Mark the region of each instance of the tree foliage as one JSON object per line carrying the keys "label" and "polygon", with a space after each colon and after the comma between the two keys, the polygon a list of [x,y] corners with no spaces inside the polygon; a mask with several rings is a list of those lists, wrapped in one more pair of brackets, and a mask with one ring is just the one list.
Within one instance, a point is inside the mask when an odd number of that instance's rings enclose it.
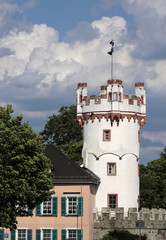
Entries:
{"label": "tree foliage", "polygon": [[[109,231],[108,234],[107,234],[101,239],[104,240],[139,240],[139,236],[131,233],[126,230],[124,230],[114,229],[113,231]],[[148,238],[145,235],[143,236],[141,236],[141,240],[145,240]]]}
{"label": "tree foliage", "polygon": [[141,207],[154,208],[165,208],[166,210],[166,146],[163,151],[160,155],[160,159],[154,160],[148,163],[147,166],[141,165],[140,166],[140,189],[141,203]]}
{"label": "tree foliage", "polygon": [[16,227],[16,216],[22,214],[28,214],[25,208],[33,209],[37,204],[49,199],[51,195],[50,189],[52,188],[52,173],[50,172],[51,166],[50,160],[46,158],[44,154],[44,147],[40,136],[35,133],[29,125],[28,122],[22,123],[22,115],[13,118],[11,115],[13,111],[11,106],[9,104],[6,108],[0,106],[0,227],[4,227],[12,229]]}
{"label": "tree foliage", "polygon": [[80,161],[81,159],[82,143],[82,130],[80,126],[78,124],[76,118],[76,107],[75,105],[71,105],[69,106],[63,106],[58,112],[58,114],[53,114],[53,115],[49,117],[49,119],[46,124],[44,130],[40,133],[43,138],[43,141],[50,144],[51,143],[54,145],[70,158],[76,161]]}

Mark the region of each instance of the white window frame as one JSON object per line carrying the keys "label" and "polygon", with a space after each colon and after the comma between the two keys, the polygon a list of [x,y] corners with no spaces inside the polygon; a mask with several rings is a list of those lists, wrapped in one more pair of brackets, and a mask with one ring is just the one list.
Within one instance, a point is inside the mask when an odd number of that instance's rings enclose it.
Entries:
{"label": "white window frame", "polygon": [[16,240],[18,240],[18,231],[21,230],[25,230],[26,232],[26,239],[24,240],[27,240],[27,232],[28,228],[18,228],[16,231]]}
{"label": "white window frame", "polygon": [[[78,212],[77,213],[78,209],[78,195],[72,195],[74,194],[70,195],[67,195],[66,198],[66,209],[67,215],[71,215],[76,216]],[[76,213],[69,213],[69,198],[76,198]]]}
{"label": "white window frame", "polygon": [[52,240],[52,234],[53,230],[52,232],[53,228],[41,228],[41,240],[43,240],[43,230],[50,230],[51,232],[51,236],[50,240]]}
{"label": "white window frame", "polygon": [[67,239],[73,239],[71,238],[69,238],[69,231],[71,230],[75,230],[76,232],[76,239],[73,238],[75,240],[77,240],[77,230],[79,229],[75,228],[67,228],[66,231],[67,234],[66,235]]}
{"label": "white window frame", "polygon": [[[52,215],[52,199],[51,197],[49,201],[46,201],[42,202],[42,209],[41,207],[42,212],[41,210],[42,215]],[[51,213],[44,213],[44,203],[49,203],[47,202],[51,202]]]}

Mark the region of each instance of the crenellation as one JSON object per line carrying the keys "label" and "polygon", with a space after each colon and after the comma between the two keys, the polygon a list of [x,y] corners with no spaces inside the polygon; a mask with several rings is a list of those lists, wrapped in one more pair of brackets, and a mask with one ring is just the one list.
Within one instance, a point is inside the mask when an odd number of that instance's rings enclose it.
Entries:
{"label": "crenellation", "polygon": [[[132,220],[134,215],[134,219],[137,220],[142,220],[146,221],[147,220],[152,222],[156,222],[165,223],[166,225],[166,220],[165,218],[166,214],[166,210],[164,209],[158,209],[154,208],[150,209],[146,208],[142,208],[139,212],[137,209],[138,208],[129,208],[127,214],[126,213],[122,207],[120,208],[115,208],[114,210],[106,207],[104,207],[103,209],[102,207],[100,214],[98,212],[96,207],[94,212],[95,216],[95,220],[102,220],[103,218],[103,214],[106,215],[108,215],[110,220],[113,219],[119,219],[119,216],[124,216],[120,218],[124,220]],[[114,213],[113,215],[112,217],[112,213]],[[97,217],[100,216],[100,218]]]}
{"label": "crenellation", "polygon": [[104,85],[100,87],[100,90],[107,90],[107,87]]}
{"label": "crenellation", "polygon": [[114,80],[116,79],[111,79],[113,80],[108,80],[107,83],[108,85],[113,84],[117,84],[122,85],[122,81],[118,79]]}
{"label": "crenellation", "polygon": [[107,95],[107,88],[104,84],[104,86],[101,86],[100,89],[100,97],[104,95]]}
{"label": "crenellation", "polygon": [[89,113],[87,112],[92,112],[95,114],[102,111],[106,113],[106,112],[110,112],[113,113],[116,111],[120,112],[121,114],[124,112],[134,116],[135,115],[140,115],[145,114],[145,90],[142,83],[138,84],[136,84],[136,88],[140,88],[134,92],[136,94],[131,96],[123,94],[122,80],[108,80],[107,82],[107,86],[104,85],[100,87],[100,93],[98,98],[96,95],[91,95],[88,99],[87,92],[87,84],[85,83],[80,83],[78,84],[77,95],[77,110],[78,116],[82,116],[84,113],[84,115]]}
{"label": "crenellation", "polygon": [[129,99],[129,95],[124,94],[123,97],[123,99]]}
{"label": "crenellation", "polygon": [[144,83],[142,82],[138,82],[140,83],[135,83],[135,87],[144,87]]}
{"label": "crenellation", "polygon": [[87,87],[87,83],[83,83],[85,82],[81,83],[78,83],[78,86],[76,87],[81,88]]}
{"label": "crenellation", "polygon": [[94,218],[94,240],[98,240],[110,231],[114,229],[115,228],[124,229],[130,231],[131,233],[138,234],[139,236],[139,231],[140,231],[136,224],[137,221],[143,221],[144,225],[142,228],[141,232],[142,234],[146,234],[149,240],[165,240],[166,232],[166,218],[165,220],[166,210],[164,209],[152,209],[142,208],[139,213],[136,208],[129,208],[128,211],[127,216],[126,216],[123,208],[118,208],[114,209],[114,217],[111,217],[113,210],[112,210],[108,208],[102,208],[101,213],[98,218],[97,208],[96,210],[95,208],[95,214],[96,218]]}
{"label": "crenellation", "polygon": [[105,95],[101,95],[100,98],[100,99],[104,98],[105,100],[107,97],[106,93]]}

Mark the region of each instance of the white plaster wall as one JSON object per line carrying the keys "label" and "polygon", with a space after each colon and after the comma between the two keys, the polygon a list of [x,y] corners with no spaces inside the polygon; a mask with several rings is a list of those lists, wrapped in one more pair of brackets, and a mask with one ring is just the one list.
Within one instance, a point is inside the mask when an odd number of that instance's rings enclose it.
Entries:
{"label": "white plaster wall", "polygon": [[[117,126],[117,122],[114,121],[112,127],[109,119],[108,121],[103,117],[100,122],[96,117],[93,123],[91,119],[90,121],[84,123],[83,131],[84,141],[83,151],[87,151],[87,149],[91,149],[90,150],[94,149],[94,151],[107,152],[112,152],[121,155],[125,153],[134,153],[137,155],[139,155],[138,131],[140,129],[139,124],[137,121],[137,119],[135,123],[132,117],[129,123],[128,119],[125,117],[122,122],[120,119],[119,126]],[[103,141],[103,129],[110,129],[111,131],[111,141]]]}
{"label": "white plaster wall", "polygon": [[[84,124],[84,140],[83,153],[84,165],[97,175],[101,180],[96,196],[96,206],[99,210],[102,207],[107,207],[107,198],[108,194],[118,194],[118,207],[124,207],[126,211],[130,207],[138,207],[139,184],[138,169],[138,163],[136,157],[130,153],[132,153],[139,156],[139,149],[138,136],[139,124],[131,119],[129,123],[127,118],[120,122],[118,127],[116,122],[114,122],[112,127],[110,121],[106,121],[103,117],[100,123],[96,117],[93,123],[90,119],[90,121]],[[117,175],[115,176],[107,176],[107,162],[115,162]],[[103,129],[111,129],[111,141],[107,142],[103,141]],[[127,153],[120,161],[118,156],[112,154],[116,154],[120,156]],[[103,154],[97,161],[94,155],[99,156]]]}
{"label": "white plaster wall", "polygon": [[98,113],[102,112],[102,113],[106,112],[115,111],[121,111],[120,113],[126,112],[127,111],[130,113],[135,113],[140,114],[142,107],[137,105],[137,100],[134,100],[134,104],[130,104],[129,106],[129,102],[128,99],[123,99],[123,102],[115,101],[113,101],[111,102],[106,99],[101,99],[101,103],[96,103],[95,104],[94,99],[90,99],[90,104],[86,105],[84,100],[81,108],[79,108],[78,114],[83,112],[84,113],[89,113],[93,112]]}

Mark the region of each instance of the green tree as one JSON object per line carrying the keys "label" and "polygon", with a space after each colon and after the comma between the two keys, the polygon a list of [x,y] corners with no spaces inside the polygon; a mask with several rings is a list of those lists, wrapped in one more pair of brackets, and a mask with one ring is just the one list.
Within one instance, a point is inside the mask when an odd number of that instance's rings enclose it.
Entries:
{"label": "green tree", "polygon": [[[109,231],[108,234],[107,234],[101,239],[104,240],[139,240],[139,236],[131,233],[126,230],[124,230],[114,229],[113,231]],[[148,238],[145,235],[143,236],[141,236],[141,240],[145,240]]]}
{"label": "green tree", "polygon": [[17,223],[16,218],[17,215],[23,214],[27,215],[28,213],[25,208],[33,209],[37,204],[49,199],[51,195],[50,189],[52,188],[52,173],[50,172],[51,166],[50,160],[45,157],[44,152],[44,147],[40,136],[35,133],[29,125],[28,122],[22,123],[22,115],[15,117],[10,116],[13,112],[12,108],[9,104],[6,108],[0,106],[0,227],[15,228]]}
{"label": "green tree", "polygon": [[141,203],[141,207],[154,208],[165,208],[166,210],[166,146],[163,151],[162,153],[161,151],[160,157],[159,159],[148,162],[147,166],[141,165],[140,166],[140,189]]}
{"label": "green tree", "polygon": [[78,124],[76,118],[76,107],[75,105],[71,105],[69,106],[63,106],[58,112],[58,114],[53,114],[53,115],[49,117],[49,119],[46,124],[44,130],[40,133],[45,143],[51,143],[54,145],[70,158],[76,161],[81,161],[82,141],[82,129]]}

